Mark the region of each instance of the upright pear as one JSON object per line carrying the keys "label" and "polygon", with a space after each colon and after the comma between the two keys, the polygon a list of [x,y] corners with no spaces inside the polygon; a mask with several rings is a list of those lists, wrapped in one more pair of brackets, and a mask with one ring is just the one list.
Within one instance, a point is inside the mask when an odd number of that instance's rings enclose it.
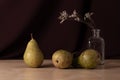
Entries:
{"label": "upright pear", "polygon": [[31,39],[28,43],[25,51],[24,54],[23,58],[25,63],[30,67],[31,67],[35,68],[40,67],[43,62],[44,58],[44,56],[38,45],[38,44],[34,38],[32,37],[32,33],[31,35]]}

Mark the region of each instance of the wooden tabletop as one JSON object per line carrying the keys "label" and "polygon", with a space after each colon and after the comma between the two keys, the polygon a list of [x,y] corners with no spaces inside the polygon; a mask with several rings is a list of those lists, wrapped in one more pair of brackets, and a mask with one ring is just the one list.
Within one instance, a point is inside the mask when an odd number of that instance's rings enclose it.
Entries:
{"label": "wooden tabletop", "polygon": [[120,80],[120,60],[107,60],[105,61],[105,65],[101,66],[100,66],[96,69],[59,69],[54,67],[51,61],[52,60],[44,60],[43,65],[42,63],[42,67],[38,68],[31,68],[26,65],[23,60],[0,60],[0,80]]}

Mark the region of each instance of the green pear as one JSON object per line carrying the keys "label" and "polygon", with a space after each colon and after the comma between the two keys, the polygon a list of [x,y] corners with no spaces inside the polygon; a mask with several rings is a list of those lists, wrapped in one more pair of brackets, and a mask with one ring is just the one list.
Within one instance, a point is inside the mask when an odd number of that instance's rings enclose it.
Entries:
{"label": "green pear", "polygon": [[78,65],[79,63],[81,67],[89,69],[94,68],[96,68],[99,63],[99,54],[96,50],[92,49],[87,49],[83,51],[78,58]]}
{"label": "green pear", "polygon": [[31,35],[31,39],[28,43],[25,51],[24,54],[23,58],[25,63],[30,67],[31,67],[35,68],[40,67],[43,62],[44,58],[44,56],[38,45],[36,41],[32,36],[32,33]]}
{"label": "green pear", "polygon": [[61,49],[56,51],[55,51],[52,56],[52,60],[53,64],[55,67],[63,69],[64,68],[69,68],[70,67],[72,63],[73,55],[71,54],[72,53],[66,50]]}

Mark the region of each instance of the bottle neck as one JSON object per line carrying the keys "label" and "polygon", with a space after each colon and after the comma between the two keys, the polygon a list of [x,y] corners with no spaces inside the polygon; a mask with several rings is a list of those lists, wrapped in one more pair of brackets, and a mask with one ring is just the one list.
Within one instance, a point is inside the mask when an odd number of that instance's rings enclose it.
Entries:
{"label": "bottle neck", "polygon": [[100,29],[92,29],[93,38],[94,37],[100,37]]}

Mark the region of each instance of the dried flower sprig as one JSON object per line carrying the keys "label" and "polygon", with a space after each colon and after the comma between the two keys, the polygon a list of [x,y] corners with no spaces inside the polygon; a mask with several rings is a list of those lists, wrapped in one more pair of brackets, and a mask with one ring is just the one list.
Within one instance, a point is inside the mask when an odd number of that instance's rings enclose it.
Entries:
{"label": "dried flower sprig", "polygon": [[77,13],[75,9],[73,12],[69,17],[69,18],[73,18],[74,20],[79,22],[80,20],[78,13]]}
{"label": "dried flower sprig", "polygon": [[86,14],[85,12],[84,18],[84,22],[91,28],[95,28],[96,26],[93,19],[90,17],[95,13],[91,12],[87,12]]}
{"label": "dried flower sprig", "polygon": [[61,19],[60,24],[61,24],[66,20],[70,18],[78,22],[81,22],[87,24],[91,29],[92,27],[92,29],[96,27],[96,26],[93,19],[91,17],[93,14],[93,12],[89,12],[85,13],[84,17],[81,17],[76,11],[75,9],[71,15],[70,15],[65,11],[67,10],[65,10],[61,12],[59,17],[58,18],[60,21]]}
{"label": "dried flower sprig", "polygon": [[60,23],[63,23],[66,19],[67,21],[68,15],[66,11],[66,10],[65,10],[61,12],[59,17],[57,18],[61,20]]}

